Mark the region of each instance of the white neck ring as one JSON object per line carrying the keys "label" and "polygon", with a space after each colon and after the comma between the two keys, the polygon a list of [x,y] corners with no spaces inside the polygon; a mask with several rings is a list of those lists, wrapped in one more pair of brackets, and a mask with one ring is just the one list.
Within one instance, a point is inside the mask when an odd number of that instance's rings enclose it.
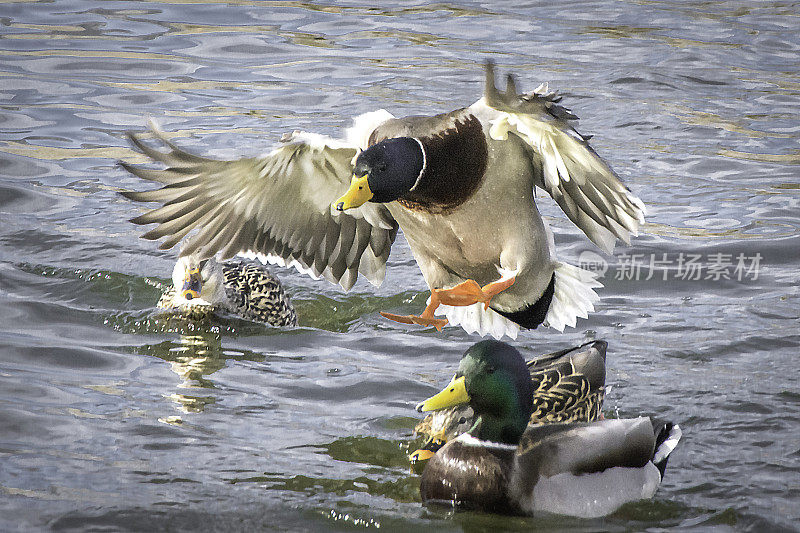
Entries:
{"label": "white neck ring", "polygon": [[413,192],[417,188],[426,169],[427,165],[427,157],[424,146],[418,138],[414,137],[413,138],[419,145],[422,153],[423,159],[423,164],[414,184],[409,190],[409,192]]}

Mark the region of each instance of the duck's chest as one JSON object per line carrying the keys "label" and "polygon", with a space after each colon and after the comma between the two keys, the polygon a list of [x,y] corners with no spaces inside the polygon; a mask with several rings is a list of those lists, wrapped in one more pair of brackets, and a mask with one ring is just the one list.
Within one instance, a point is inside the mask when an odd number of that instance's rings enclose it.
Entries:
{"label": "duck's chest", "polygon": [[[459,276],[473,279],[482,284],[498,279],[497,266],[512,269],[523,269],[530,263],[537,263],[549,254],[544,227],[533,197],[533,185],[529,165],[524,160],[514,157],[514,151],[491,140],[489,145],[487,175],[479,188],[467,199],[455,208],[437,212],[396,202],[386,205],[400,226],[416,257],[435,261]],[[511,162],[503,162],[507,157]]]}
{"label": "duck's chest", "polygon": [[516,511],[506,494],[510,475],[509,469],[515,450],[513,446],[496,446],[486,447],[467,444],[462,437],[448,443],[431,459],[423,472],[420,487],[420,492],[423,502],[445,504],[467,509],[501,513],[512,513]]}

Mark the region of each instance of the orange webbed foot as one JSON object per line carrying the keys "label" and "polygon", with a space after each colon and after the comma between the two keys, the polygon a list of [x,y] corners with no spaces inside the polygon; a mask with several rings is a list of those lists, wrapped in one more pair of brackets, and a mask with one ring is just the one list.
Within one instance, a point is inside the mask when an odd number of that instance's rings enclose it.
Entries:
{"label": "orange webbed foot", "polygon": [[445,318],[441,318],[427,317],[422,315],[418,316],[414,315],[399,315],[381,311],[380,314],[384,317],[390,320],[409,325],[413,324],[427,326],[434,326],[440,332],[444,326],[448,324],[448,320]]}
{"label": "orange webbed foot", "polygon": [[481,288],[476,281],[469,279],[449,289],[435,289],[434,291],[442,304],[454,306],[468,306],[479,302],[484,304],[484,309],[488,308],[492,298],[513,285],[515,281],[515,276],[510,276],[488,284]]}
{"label": "orange webbed foot", "polygon": [[453,306],[466,306],[474,304],[484,298],[483,292],[478,283],[471,279],[469,279],[449,289],[434,289],[433,292],[438,296],[439,300],[442,304]]}
{"label": "orange webbed foot", "polygon": [[422,314],[418,316],[412,315],[398,315],[381,311],[380,314],[386,318],[400,323],[409,324],[414,324],[426,326],[432,326],[436,327],[437,331],[441,331],[444,326],[448,324],[447,318],[434,318],[434,312],[440,304],[440,300],[435,292],[432,292],[430,300]]}

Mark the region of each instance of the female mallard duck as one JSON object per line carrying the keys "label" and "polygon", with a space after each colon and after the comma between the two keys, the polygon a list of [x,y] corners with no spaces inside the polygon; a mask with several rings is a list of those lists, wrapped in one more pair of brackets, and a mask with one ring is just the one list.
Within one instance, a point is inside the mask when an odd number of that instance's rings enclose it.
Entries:
{"label": "female mallard duck", "polygon": [[681,437],[680,427],[669,423],[655,428],[649,418],[609,419],[583,423],[559,423],[528,427],[532,406],[533,385],[523,358],[515,348],[497,341],[482,341],[467,350],[452,381],[439,393],[418,406],[418,410],[433,410],[468,403],[475,413],[476,422],[468,432],[450,441],[430,459],[422,474],[420,490],[423,501],[494,512],[531,514],[542,511],[584,517],[598,517],[611,513],[625,503],[652,497],[661,481],[668,457]]}
{"label": "female mallard duck", "polygon": [[273,276],[266,267],[256,261],[230,260],[220,263],[213,256],[200,260],[194,255],[180,257],[172,272],[173,285],[163,293],[158,303],[159,308],[175,311],[190,318],[198,318],[214,312],[226,312],[244,319],[274,326],[297,326],[296,312],[278,279]]}
{"label": "female mallard duck", "polygon": [[160,247],[169,249],[197,227],[181,254],[196,254],[202,259],[221,251],[223,259],[247,250],[350,289],[360,273],[377,286],[383,281],[387,258],[399,225],[402,229],[432,294],[421,316],[383,315],[399,322],[443,327],[447,322],[484,335],[516,337],[520,327],[534,328],[543,323],[561,331],[592,311],[598,298],[593,289],[600,286],[591,272],[556,261],[552,238],[534,202],[534,185],[548,192],[570,218],[592,241],[610,254],[617,239],[628,242],[644,220],[644,206],[570,124],[576,117],[556,103],[561,99],[544,85],[530,94],[518,95],[510,75],[504,94],[495,87],[493,66],[487,63],[485,95],[471,106],[431,117],[412,116],[398,120],[384,110],[357,116],[345,142],[301,131],[285,136],[283,145],[264,156],[228,161],[209,159],[185,152],[155,132],[168,151],[152,149],[131,133],[131,143],[167,169],[152,170],[121,163],[131,174],[166,185],[158,190],[122,193],[131,200],[162,202],[163,206],[131,220],[139,224],[160,224],[142,237],[165,240]]}
{"label": "female mallard duck", "polygon": [[[605,363],[607,342],[600,340],[585,343],[578,347],[566,349],[537,358],[526,363],[533,386],[533,408],[528,426],[561,422],[591,422],[600,418],[605,392]],[[419,450],[412,453],[410,457],[412,464],[428,459],[448,441],[468,431],[475,424],[474,413],[468,404],[432,411],[414,430],[419,435],[427,435],[428,439]]]}

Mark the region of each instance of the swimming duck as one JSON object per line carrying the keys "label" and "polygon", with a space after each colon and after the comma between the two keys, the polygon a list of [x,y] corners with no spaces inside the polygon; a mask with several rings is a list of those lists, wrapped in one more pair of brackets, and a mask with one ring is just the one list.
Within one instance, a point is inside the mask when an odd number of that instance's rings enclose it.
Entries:
{"label": "swimming duck", "polygon": [[446,443],[428,462],[421,476],[420,492],[423,501],[497,513],[530,514],[546,512],[590,518],[608,515],[625,503],[652,497],[663,477],[668,457],[681,437],[680,427],[672,424],[656,425],[647,417],[628,419],[608,419],[582,423],[562,423],[528,426],[533,407],[531,399],[534,387],[523,359],[517,350],[505,343],[490,340],[480,342],[466,351],[452,380],[442,391],[419,405],[418,410],[425,411],[469,403],[477,418],[471,430]]}
{"label": "swimming duck", "polygon": [[258,262],[237,259],[220,262],[213,256],[200,260],[194,255],[180,257],[176,263],[172,273],[173,285],[163,293],[157,305],[161,309],[176,311],[183,315],[194,319],[220,311],[248,320],[274,326],[297,326],[297,316],[295,310],[278,279],[272,275],[266,267]]}
{"label": "swimming duck", "polygon": [[[591,422],[600,418],[605,392],[605,363],[607,343],[601,340],[587,342],[580,346],[559,351],[531,360],[526,363],[533,386],[533,408],[528,426],[560,422]],[[409,456],[412,464],[427,460],[448,441],[468,431],[475,423],[474,413],[468,404],[432,411],[415,429],[415,434],[428,436],[427,442]]]}
{"label": "swimming duck", "polygon": [[535,328],[542,323],[561,331],[592,311],[599,298],[593,289],[602,286],[591,272],[556,260],[552,237],[534,202],[534,186],[548,192],[567,215],[594,243],[610,254],[618,238],[628,243],[644,220],[644,206],[572,126],[577,117],[558,104],[561,98],[544,84],[532,93],[518,95],[514,78],[509,74],[505,93],[496,89],[493,63],[487,63],[484,96],[470,106],[436,116],[396,118],[384,110],[359,115],[343,141],[303,131],[283,136],[282,145],[263,156],[225,161],[196,156],[177,147],[153,127],[153,134],[168,150],[151,149],[138,135],[128,134],[133,145],[167,169],[155,170],[121,163],[124,168],[141,178],[165,184],[162,189],[122,193],[134,201],[159,202],[164,205],[131,220],[138,224],[159,224],[142,236],[148,239],[166,238],[160,248],[170,248],[196,229],[181,254],[194,254],[203,259],[220,252],[223,259],[248,251],[350,289],[360,273],[376,286],[384,279],[385,264],[398,228],[402,229],[432,295],[420,316],[382,313],[385,317],[403,323],[429,326],[460,325],[470,334],[516,337],[520,328]]}

